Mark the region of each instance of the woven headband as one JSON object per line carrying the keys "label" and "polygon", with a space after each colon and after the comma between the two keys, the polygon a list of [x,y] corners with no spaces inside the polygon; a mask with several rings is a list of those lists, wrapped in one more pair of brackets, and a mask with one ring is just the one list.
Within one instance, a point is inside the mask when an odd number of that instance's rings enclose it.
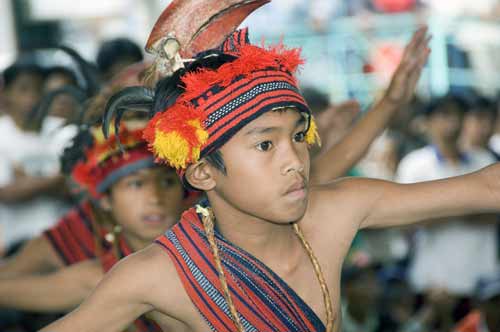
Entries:
{"label": "woven headband", "polygon": [[86,190],[93,198],[97,199],[116,182],[120,179],[132,173],[144,168],[148,168],[155,165],[153,156],[142,138],[142,129],[130,131],[122,126],[119,136],[119,143],[116,135],[112,135],[109,139],[105,139],[100,131],[96,129],[92,130],[92,134],[94,139],[94,145],[85,150],[85,157],[76,164],[71,173],[72,180],[80,187]]}

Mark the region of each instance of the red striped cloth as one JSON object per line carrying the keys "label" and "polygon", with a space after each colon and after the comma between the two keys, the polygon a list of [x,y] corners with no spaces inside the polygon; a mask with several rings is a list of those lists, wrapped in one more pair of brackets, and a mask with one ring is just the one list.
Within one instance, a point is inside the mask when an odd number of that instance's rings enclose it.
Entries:
{"label": "red striped cloth", "polygon": [[[231,295],[241,321],[246,331],[273,332],[291,332],[324,331],[325,327],[309,306],[276,274],[256,258],[242,249],[229,242],[216,232],[216,239]],[[226,302],[222,294],[222,290],[215,265],[211,249],[208,243],[201,220],[193,207],[182,215],[181,221],[171,228],[167,233],[156,240],[167,252],[175,266],[186,291],[191,300],[212,330],[220,332],[234,332],[236,328],[233,322]]]}
{"label": "red striped cloth", "polygon": [[[70,265],[89,259],[96,257],[96,250],[94,232],[92,225],[92,209],[89,201],[84,201],[64,215],[55,226],[45,231],[44,235],[50,242],[55,250],[60,256],[66,265]],[[105,232],[103,228],[99,232],[104,251],[110,247],[104,239]]]}

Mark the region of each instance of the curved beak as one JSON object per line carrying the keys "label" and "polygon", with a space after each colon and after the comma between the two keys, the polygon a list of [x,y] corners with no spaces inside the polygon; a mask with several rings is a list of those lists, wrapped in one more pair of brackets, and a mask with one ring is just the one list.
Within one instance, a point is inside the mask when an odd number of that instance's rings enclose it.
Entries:
{"label": "curved beak", "polygon": [[152,29],[145,48],[147,52],[152,53],[162,52],[170,59],[177,53],[183,58],[190,58],[202,51],[218,47],[241,23],[249,14],[272,0],[174,0],[163,12]]}

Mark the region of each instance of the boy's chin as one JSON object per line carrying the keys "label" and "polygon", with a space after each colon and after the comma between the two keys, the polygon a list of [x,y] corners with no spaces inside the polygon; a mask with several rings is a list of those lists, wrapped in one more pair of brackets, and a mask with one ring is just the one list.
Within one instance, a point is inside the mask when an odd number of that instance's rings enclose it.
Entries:
{"label": "boy's chin", "polygon": [[276,224],[284,225],[294,223],[299,221],[304,217],[306,210],[307,204],[303,204],[297,205],[297,206],[291,209],[287,209],[282,211],[277,215],[273,216],[275,217],[270,221]]}

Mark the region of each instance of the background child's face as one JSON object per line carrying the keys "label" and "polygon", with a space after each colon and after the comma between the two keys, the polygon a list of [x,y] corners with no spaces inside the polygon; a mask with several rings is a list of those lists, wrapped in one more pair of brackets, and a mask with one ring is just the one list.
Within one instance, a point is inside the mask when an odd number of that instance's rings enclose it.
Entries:
{"label": "background child's face", "polygon": [[458,106],[452,104],[441,106],[441,109],[430,115],[428,119],[428,124],[431,135],[433,139],[436,139],[448,141],[456,141],[460,133],[462,126],[463,115]]}
{"label": "background child's face", "polygon": [[43,77],[37,74],[28,72],[25,72],[18,75],[5,90],[5,97],[7,110],[13,115],[25,118],[39,101],[41,96],[43,81]]}
{"label": "background child's face", "polygon": [[[67,95],[58,95],[54,100],[49,111],[50,115],[58,117],[69,120],[74,117],[77,112],[77,105],[75,100],[71,96]],[[72,79],[72,78],[60,73],[56,73],[51,75],[46,78],[44,86],[44,93],[49,93],[53,91],[57,90],[67,85],[76,86]]]}
{"label": "background child's face", "polygon": [[309,154],[307,144],[304,140],[306,123],[302,115],[293,109],[283,111],[268,112],[247,125],[234,136],[220,149],[227,171],[226,175],[217,172],[215,193],[227,202],[240,211],[272,222],[283,223],[299,220],[305,212],[308,194],[307,185],[309,174]]}
{"label": "background child's face", "polygon": [[160,235],[177,222],[183,209],[183,196],[184,192],[178,176],[172,169],[165,167],[155,167],[153,168],[143,169],[121,179],[112,186],[109,196],[107,198],[111,212],[116,222],[122,226],[122,234],[148,241],[153,240]]}
{"label": "background child's face", "polygon": [[491,136],[493,134],[495,122],[495,117],[493,113],[485,111],[486,112],[472,112],[466,115],[464,120],[464,124],[462,133],[465,140],[469,143],[475,146],[481,146],[486,147]]}

